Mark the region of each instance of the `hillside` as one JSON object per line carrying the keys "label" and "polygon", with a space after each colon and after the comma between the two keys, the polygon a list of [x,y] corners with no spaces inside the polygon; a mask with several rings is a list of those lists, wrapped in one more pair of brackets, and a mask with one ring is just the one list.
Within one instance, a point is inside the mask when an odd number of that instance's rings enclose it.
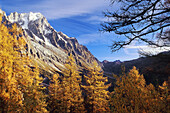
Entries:
{"label": "hillside", "polygon": [[143,74],[146,80],[147,84],[151,83],[155,85],[161,84],[164,82],[162,81],[168,80],[168,78],[170,75],[170,51],[165,52],[161,53],[160,53],[157,55],[152,56],[148,57],[143,57],[136,59],[128,61],[120,62],[121,61],[109,62],[102,62],[104,72],[107,73],[113,73],[117,75],[119,75],[121,72],[121,67],[122,65],[125,66],[126,73],[127,72],[134,67],[133,66],[137,67],[137,68],[141,74]]}

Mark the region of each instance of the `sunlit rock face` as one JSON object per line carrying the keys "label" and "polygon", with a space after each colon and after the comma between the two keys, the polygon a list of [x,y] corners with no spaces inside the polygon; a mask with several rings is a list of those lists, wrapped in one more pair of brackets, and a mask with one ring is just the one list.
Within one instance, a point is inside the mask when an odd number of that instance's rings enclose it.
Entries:
{"label": "sunlit rock face", "polygon": [[71,53],[74,57],[78,66],[83,67],[91,66],[92,62],[97,61],[98,63],[98,61],[90,52],[86,47],[78,43],[77,39],[72,37],[69,37],[61,32],[57,32],[48,22],[46,18],[40,13],[31,13],[33,12],[27,13],[22,13],[20,14],[16,12],[15,12],[13,13],[12,13],[8,16],[6,16],[7,21],[11,22],[12,23],[16,23],[20,26],[21,26],[23,30],[23,34],[27,42],[27,50],[30,56],[35,59],[35,60],[39,65],[42,69],[52,73],[55,71],[60,72],[64,69],[65,69],[64,65],[66,60]]}

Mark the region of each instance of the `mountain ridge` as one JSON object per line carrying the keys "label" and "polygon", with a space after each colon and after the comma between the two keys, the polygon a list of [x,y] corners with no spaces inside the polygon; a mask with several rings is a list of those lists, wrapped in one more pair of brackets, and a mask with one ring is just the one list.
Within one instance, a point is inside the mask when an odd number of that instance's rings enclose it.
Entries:
{"label": "mountain ridge", "polygon": [[78,43],[77,39],[73,37],[69,37],[63,33],[62,32],[58,32],[50,25],[45,17],[40,13],[31,13],[33,12],[27,13],[19,13],[15,12],[10,14],[11,15],[6,16],[5,11],[4,13],[1,9],[0,13],[4,15],[4,21],[7,21],[8,24],[12,24],[15,23],[23,29],[23,36],[24,36],[27,43],[27,49],[28,53],[38,64],[42,69],[50,72],[51,73],[56,72],[54,71],[61,72],[65,69],[64,65],[69,55],[72,54],[76,62],[79,67],[86,67],[91,66],[93,61],[99,62],[91,53],[86,47]]}
{"label": "mountain ridge", "polygon": [[[168,80],[170,76],[170,51],[164,51],[166,52],[162,52],[156,55],[151,56],[141,57],[140,58],[127,61],[121,62],[118,60],[111,62],[107,61],[101,62],[102,66],[103,69],[106,74],[109,73],[109,75],[114,75],[112,74],[121,75],[122,67],[123,65],[125,68],[125,72],[127,72],[135,66],[138,70],[139,68],[139,72],[144,75],[145,79],[147,84],[151,83],[155,85],[155,86],[159,84],[160,85],[166,80]],[[118,61],[119,63],[117,64]]]}

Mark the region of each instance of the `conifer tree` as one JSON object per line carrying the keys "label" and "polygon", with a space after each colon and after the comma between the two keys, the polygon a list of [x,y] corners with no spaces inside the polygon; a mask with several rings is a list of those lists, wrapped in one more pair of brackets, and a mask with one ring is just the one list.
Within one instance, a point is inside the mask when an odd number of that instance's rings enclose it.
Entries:
{"label": "conifer tree", "polygon": [[43,88],[39,85],[42,81],[39,77],[37,66],[33,67],[36,68],[33,70],[29,67],[33,64],[29,58],[26,53],[25,47],[25,43],[24,39],[20,36],[22,32],[20,28],[15,24],[11,28],[7,28],[4,23],[1,23],[2,19],[2,16],[0,16],[0,93],[0,112],[6,113],[11,112],[25,112],[29,113],[36,112],[47,112],[46,108],[45,97],[42,92]]}
{"label": "conifer tree", "polygon": [[159,105],[156,107],[160,107],[158,108],[162,111],[160,112],[165,112],[169,113],[170,111],[170,104],[169,106],[170,100],[170,87],[169,89],[170,85],[170,80],[169,82],[170,78],[169,76],[168,80],[163,82],[162,86],[159,86],[159,90],[158,90],[160,94],[159,102],[160,106]]}
{"label": "conifer tree", "polygon": [[107,81],[107,77],[103,77],[103,72],[102,74],[101,69],[97,64],[97,62],[94,62],[92,67],[88,69],[89,71],[87,75],[88,76],[84,76],[86,83],[86,85],[82,86],[84,88],[86,96],[85,101],[85,105],[88,113],[101,113],[108,112],[110,111],[109,106],[109,99],[108,101],[109,97],[109,91],[107,90],[110,85],[109,83],[109,85],[105,85],[105,84]]}
{"label": "conifer tree", "polygon": [[62,90],[63,90],[61,86],[60,79],[59,81],[59,76],[58,74],[54,74],[52,78],[48,88],[49,92],[48,104],[48,108],[51,113],[62,112],[63,110],[63,108],[64,110],[66,106],[63,106],[61,99],[63,98],[63,95],[61,95]]}
{"label": "conifer tree", "polygon": [[[82,92],[80,87],[81,81],[81,76],[79,74],[78,68],[74,59],[72,55],[70,55],[66,64],[65,65],[66,69],[63,72],[63,77],[61,82],[59,85],[59,81],[54,80],[54,85],[50,84],[50,89],[49,87],[50,95],[51,95],[53,99],[52,100],[57,104],[52,106],[56,109],[54,111],[65,113],[83,113],[84,111],[83,101],[84,101],[82,96]],[[57,79],[56,74],[54,77]]]}
{"label": "conifer tree", "polygon": [[161,96],[160,94],[155,88],[152,84],[148,85],[146,85],[143,75],[140,75],[136,67],[132,67],[134,68],[127,74],[125,74],[119,77],[117,77],[116,86],[114,90],[111,95],[112,95],[111,100],[111,109],[113,112],[124,113],[133,113],[131,112],[138,113],[151,113],[155,112],[156,113],[165,112],[167,108],[163,105],[167,104],[162,100],[161,101]]}

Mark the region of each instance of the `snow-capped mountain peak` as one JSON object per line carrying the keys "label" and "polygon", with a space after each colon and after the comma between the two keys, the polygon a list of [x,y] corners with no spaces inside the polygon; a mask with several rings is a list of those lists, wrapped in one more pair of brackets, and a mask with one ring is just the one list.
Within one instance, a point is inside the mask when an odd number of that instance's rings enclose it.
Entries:
{"label": "snow-capped mountain peak", "polygon": [[15,13],[11,13],[8,17],[8,20],[12,23],[18,23],[23,29],[31,31],[29,32],[30,36],[31,34],[35,40],[43,42],[47,45],[49,45],[50,41],[50,37],[46,36],[49,34],[53,32],[54,31],[53,27],[49,24],[46,18],[40,13],[32,13],[34,12],[26,13],[21,13],[13,12]]}
{"label": "snow-capped mountain peak", "polygon": [[28,46],[28,53],[35,58],[37,62],[43,70],[49,70],[53,69],[57,71],[60,71],[65,68],[64,65],[65,61],[70,53],[71,54],[72,54],[77,62],[78,65],[85,66],[89,65],[94,61],[96,61],[96,59],[88,50],[85,46],[80,45],[76,39],[77,38],[73,38],[69,37],[61,32],[57,32],[48,22],[46,18],[40,13],[32,13],[34,12],[26,13],[19,13],[15,12],[10,14],[7,18],[8,21],[12,23],[16,23],[20,25],[24,31],[24,34],[26,34],[26,39]]}
{"label": "snow-capped mountain peak", "polygon": [[13,23],[15,22],[19,23],[22,27],[24,29],[28,29],[28,26],[29,22],[30,22],[43,19],[44,18],[46,18],[40,13],[32,13],[34,12],[26,13],[21,13],[13,12],[15,13],[11,13],[8,17],[9,21]]}
{"label": "snow-capped mountain peak", "polygon": [[28,13],[29,17],[28,15],[28,20],[31,21],[35,21],[35,20],[45,17],[40,13],[35,13],[32,12]]}

